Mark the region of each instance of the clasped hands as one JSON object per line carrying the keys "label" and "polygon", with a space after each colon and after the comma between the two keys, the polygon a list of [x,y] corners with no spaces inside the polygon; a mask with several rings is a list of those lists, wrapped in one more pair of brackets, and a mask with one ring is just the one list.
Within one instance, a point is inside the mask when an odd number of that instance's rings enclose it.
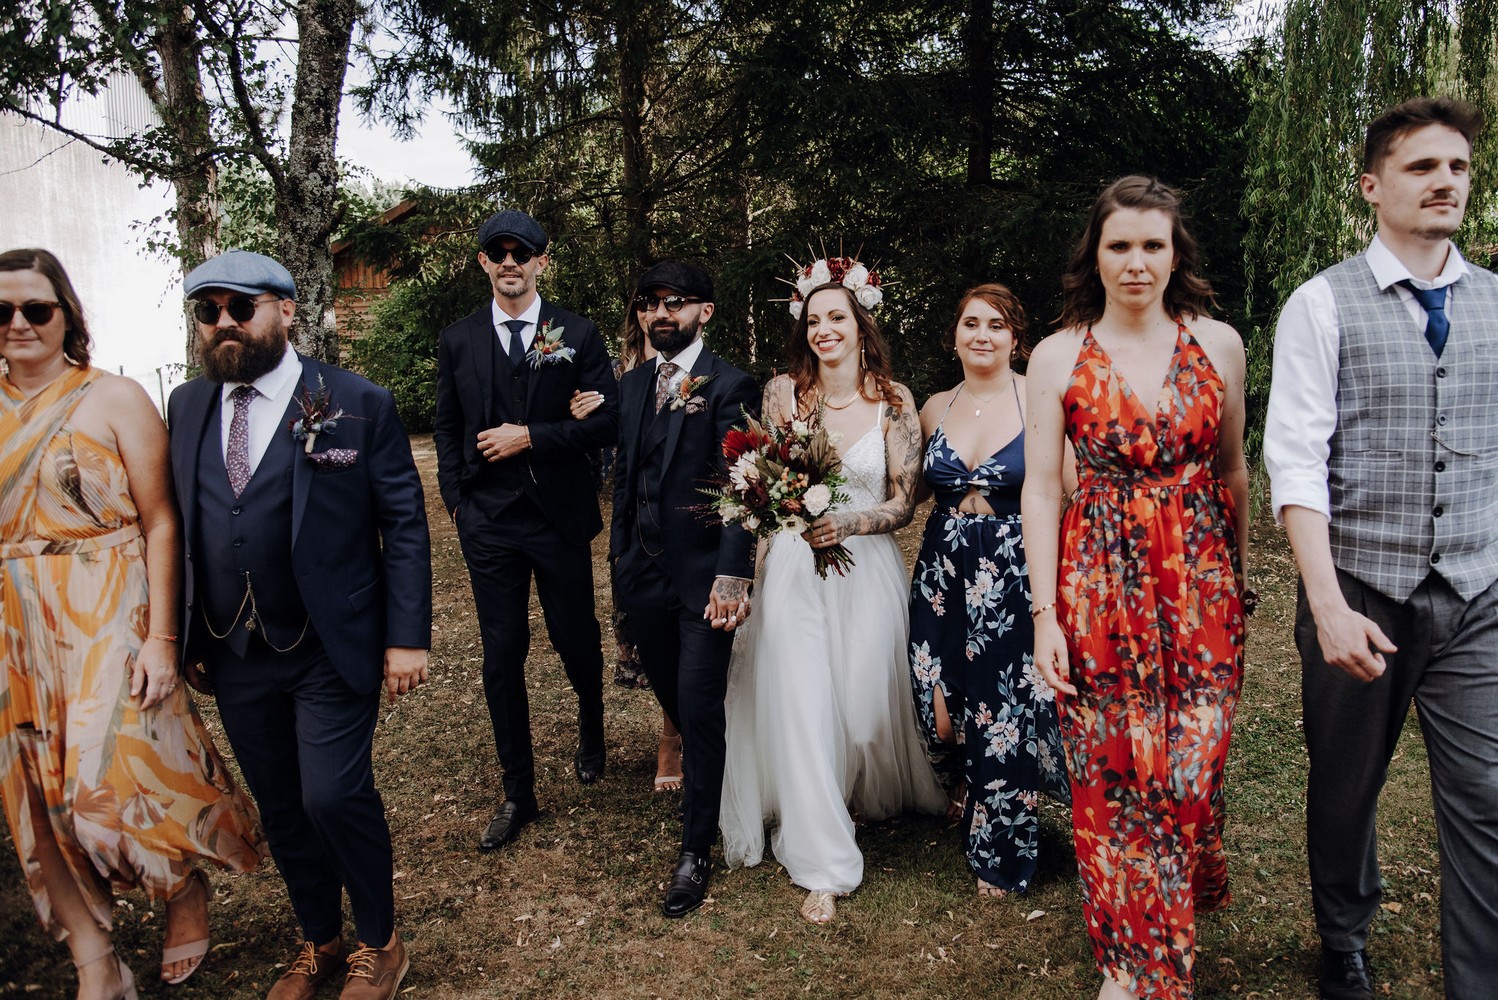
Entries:
{"label": "clasped hands", "polygon": [[508,458],[525,450],[531,446],[530,432],[525,425],[506,423],[499,426],[483,430],[477,436],[478,449],[487,461],[493,462]]}
{"label": "clasped hands", "polygon": [[750,581],[742,578],[719,576],[714,579],[703,617],[710,622],[712,628],[731,632],[746,621],[751,612]]}

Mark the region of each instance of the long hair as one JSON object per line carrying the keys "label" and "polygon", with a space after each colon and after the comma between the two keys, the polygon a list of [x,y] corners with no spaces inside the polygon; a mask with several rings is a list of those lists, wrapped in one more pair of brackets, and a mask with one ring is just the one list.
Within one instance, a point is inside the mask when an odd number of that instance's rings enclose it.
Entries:
{"label": "long hair", "polygon": [[818,286],[805,296],[805,304],[794,326],[788,345],[788,373],[794,383],[797,413],[809,413],[815,408],[814,394],[819,362],[808,341],[808,305],[813,296],[825,290],[836,289],[844,294],[854,317],[860,340],[860,371],[873,377],[876,396],[866,396],[862,380],[859,386],[859,394],[869,401],[882,400],[898,410],[902,402],[895,389],[889,347],[876,319],[841,283],[829,282]]}
{"label": "long hair", "polygon": [[1026,314],[1017,296],[1005,285],[995,282],[978,285],[967,290],[960,299],[950,325],[945,329],[941,343],[944,349],[953,351],[958,326],[967,307],[975,300],[982,300],[998,312],[1013,334],[1015,346],[1010,362],[1028,360],[1032,347],[1027,336],[1028,322]]}
{"label": "long hair", "polygon": [[0,272],[35,271],[48,280],[64,314],[66,329],[63,344],[64,354],[69,361],[82,368],[89,364],[92,343],[81,302],[64,268],[51,252],[38,248],[18,248],[0,253]]}
{"label": "long hair", "polygon": [[620,351],[619,355],[620,373],[627,372],[638,366],[645,358],[644,350],[646,341],[646,334],[640,323],[632,298],[626,303],[625,314],[619,336]]}
{"label": "long hair", "polygon": [[1093,205],[1085,228],[1068,266],[1062,275],[1063,307],[1058,322],[1061,328],[1085,327],[1101,319],[1106,303],[1105,292],[1096,268],[1103,224],[1117,209],[1160,210],[1170,219],[1176,265],[1164,292],[1164,306],[1167,312],[1178,320],[1186,316],[1207,316],[1217,303],[1210,283],[1195,273],[1198,262],[1198,244],[1184,226],[1179,192],[1154,178],[1138,175],[1129,175],[1116,180],[1101,193]]}

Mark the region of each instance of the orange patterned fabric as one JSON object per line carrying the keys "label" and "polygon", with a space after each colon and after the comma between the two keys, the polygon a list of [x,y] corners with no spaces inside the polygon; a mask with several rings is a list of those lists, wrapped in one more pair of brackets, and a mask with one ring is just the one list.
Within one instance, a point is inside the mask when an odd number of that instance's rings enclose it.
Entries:
{"label": "orange patterned fabric", "polygon": [[43,927],[61,939],[37,860],[37,833],[48,828],[96,922],[111,926],[109,882],[123,888],[141,886],[154,899],[168,898],[183,886],[193,856],[238,870],[253,869],[265,852],[255,807],[231,779],[182,684],[162,705],[141,713],[129,696],[131,667],[147,633],[147,584],[144,542],[120,455],[70,427],[68,420],[100,373],[72,367],[30,400],[0,376],[0,702],[0,798]]}
{"label": "orange patterned fabric", "polygon": [[1088,330],[1063,401],[1080,480],[1077,497],[1064,516],[1059,602],[1077,697],[1058,699],[1072,785],[1074,834],[1089,932],[1101,971],[1141,997],[1192,1000],[1196,913],[1220,909],[1230,901],[1223,847],[1223,771],[1242,674],[1244,622],[1238,582],[1233,499],[1215,469],[1225,392],[1222,381],[1196,339],[1181,325],[1170,368],[1157,400],[1146,402],[1135,395]]}

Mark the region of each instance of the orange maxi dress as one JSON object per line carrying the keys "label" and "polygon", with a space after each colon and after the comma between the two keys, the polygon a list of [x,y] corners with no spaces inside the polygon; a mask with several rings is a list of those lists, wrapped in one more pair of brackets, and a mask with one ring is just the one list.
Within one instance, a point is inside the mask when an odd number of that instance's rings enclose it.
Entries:
{"label": "orange maxi dress", "polygon": [[1074,833],[1088,928],[1100,970],[1142,998],[1192,999],[1196,914],[1227,906],[1229,895],[1223,844],[1223,771],[1242,674],[1244,639],[1233,500],[1215,468],[1226,389],[1205,352],[1183,324],[1167,376],[1156,401],[1137,397],[1088,330],[1063,399],[1068,433],[1078,464],[1079,490],[1064,516],[1059,602],[1077,697],[1058,699],[1072,785]]}
{"label": "orange maxi dress", "polygon": [[48,828],[96,922],[111,927],[110,885],[142,888],[154,899],[168,898],[183,886],[194,856],[240,871],[255,868],[265,850],[255,806],[232,780],[182,685],[160,705],[142,713],[129,695],[131,667],[147,633],[147,584],[143,535],[118,453],[70,427],[70,416],[100,375],[95,369],[72,368],[29,400],[0,376],[0,767],[0,799],[40,920],[52,936],[62,938],[36,857],[38,831]]}

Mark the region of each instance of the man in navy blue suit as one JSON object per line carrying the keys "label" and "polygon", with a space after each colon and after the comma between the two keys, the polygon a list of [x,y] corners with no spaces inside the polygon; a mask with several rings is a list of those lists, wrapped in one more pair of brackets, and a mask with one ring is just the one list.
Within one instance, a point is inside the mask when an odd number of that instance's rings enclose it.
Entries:
{"label": "man in navy blue suit", "polygon": [[224,729],[259,807],[272,854],[281,872],[304,937],[299,954],[269,992],[269,1000],[308,1000],[342,963],[342,892],[349,896],[359,943],[348,957],[343,1000],[387,1000],[395,995],[410,963],[394,924],[392,847],[383,805],[374,783],[371,752],[382,687],[392,700],[426,680],[431,623],[430,549],[422,485],[390,393],[351,373],[297,354],[288,343],[296,292],[292,277],[280,263],[255,253],[230,250],[190,272],[184,290],[193,302],[205,373],[174,391],[169,406],[172,463],[178,502],[184,518],[183,655],[187,676],[216,697]]}

